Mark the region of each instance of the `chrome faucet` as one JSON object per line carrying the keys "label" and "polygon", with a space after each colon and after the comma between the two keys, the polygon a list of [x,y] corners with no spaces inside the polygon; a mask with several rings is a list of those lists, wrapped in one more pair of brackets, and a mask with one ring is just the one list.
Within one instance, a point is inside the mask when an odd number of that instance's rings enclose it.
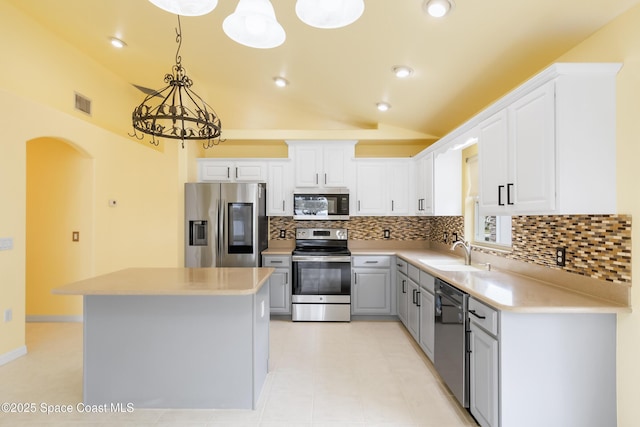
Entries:
{"label": "chrome faucet", "polygon": [[469,242],[468,241],[460,240],[456,240],[451,247],[452,252],[457,246],[461,246],[464,248],[465,254],[465,265],[470,265],[471,263],[471,246]]}

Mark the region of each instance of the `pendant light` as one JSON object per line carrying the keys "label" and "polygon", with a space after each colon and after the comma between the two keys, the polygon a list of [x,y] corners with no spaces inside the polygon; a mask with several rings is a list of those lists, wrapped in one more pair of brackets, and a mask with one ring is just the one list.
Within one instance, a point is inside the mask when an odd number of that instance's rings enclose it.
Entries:
{"label": "pendant light", "polygon": [[151,144],[158,146],[159,142],[156,137],[182,140],[183,149],[185,140],[206,140],[203,144],[204,148],[209,148],[220,143],[221,127],[221,121],[212,108],[199,96],[191,89],[193,82],[187,75],[181,61],[180,50],[182,42],[180,19],[178,14],[178,26],[176,30],[176,41],[178,45],[175,58],[176,63],[172,68],[172,72],[165,74],[164,81],[169,84],[164,88],[151,93],[134,110],[132,114],[133,136],[139,139],[143,139],[144,135],[139,135],[138,131],[152,136]]}
{"label": "pendant light", "polygon": [[265,49],[272,48],[279,46],[285,41],[286,37],[285,31],[276,19],[273,7],[269,0],[239,0],[239,1],[234,13],[228,16],[223,22],[223,30],[228,37],[237,42],[248,47]]}
{"label": "pendant light", "polygon": [[218,0],[148,0],[153,4],[158,7],[173,14],[185,16],[199,16],[204,15],[212,11],[217,6]]}
{"label": "pendant light", "polygon": [[298,17],[305,23],[313,27],[325,29],[332,29],[346,26],[356,21],[362,14],[364,10],[364,0],[297,0],[295,9]]}

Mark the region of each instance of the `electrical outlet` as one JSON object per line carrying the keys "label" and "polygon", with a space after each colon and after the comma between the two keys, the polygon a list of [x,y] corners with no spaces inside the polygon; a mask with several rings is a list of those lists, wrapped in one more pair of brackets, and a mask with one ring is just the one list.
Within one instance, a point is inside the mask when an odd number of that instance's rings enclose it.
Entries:
{"label": "electrical outlet", "polygon": [[79,242],[79,231],[73,231],[72,234],[72,241],[75,242]]}
{"label": "electrical outlet", "polygon": [[454,232],[452,233],[453,237],[453,242],[457,242],[459,240],[458,237],[458,233],[456,232]]}
{"label": "electrical outlet", "polygon": [[390,237],[390,231],[389,229],[385,229],[383,232],[383,235],[385,239],[389,239]]}
{"label": "electrical outlet", "polygon": [[443,243],[447,244],[449,237],[448,232],[445,231],[443,234]]}
{"label": "electrical outlet", "polygon": [[282,229],[279,232],[279,238],[286,238],[286,230]]}
{"label": "electrical outlet", "polygon": [[4,322],[8,322],[12,321],[12,309],[6,309],[4,312]]}
{"label": "electrical outlet", "polygon": [[566,260],[566,248],[562,247],[558,247],[555,252],[556,262],[557,266],[565,266]]}

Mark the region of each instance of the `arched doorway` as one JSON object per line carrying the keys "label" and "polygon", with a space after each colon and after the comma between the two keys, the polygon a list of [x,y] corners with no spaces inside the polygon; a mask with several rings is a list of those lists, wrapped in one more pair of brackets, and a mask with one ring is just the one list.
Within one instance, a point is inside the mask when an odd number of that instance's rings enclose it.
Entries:
{"label": "arched doorway", "polygon": [[[26,321],[65,321],[82,320],[82,297],[53,295],[50,291],[55,287],[91,276],[93,272],[93,193],[94,181],[93,160],[86,152],[59,138],[43,137],[27,141],[26,277]],[[77,240],[73,239],[77,232]]]}

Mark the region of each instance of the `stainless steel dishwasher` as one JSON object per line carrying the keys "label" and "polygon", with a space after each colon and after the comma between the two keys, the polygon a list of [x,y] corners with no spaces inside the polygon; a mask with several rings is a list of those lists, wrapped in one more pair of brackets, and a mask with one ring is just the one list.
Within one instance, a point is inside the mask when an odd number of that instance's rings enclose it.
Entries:
{"label": "stainless steel dishwasher", "polygon": [[469,358],[467,338],[468,334],[467,310],[468,304],[468,294],[463,292],[443,281],[436,279],[435,286],[435,340],[434,364],[437,371],[461,405],[465,408],[469,408]]}

